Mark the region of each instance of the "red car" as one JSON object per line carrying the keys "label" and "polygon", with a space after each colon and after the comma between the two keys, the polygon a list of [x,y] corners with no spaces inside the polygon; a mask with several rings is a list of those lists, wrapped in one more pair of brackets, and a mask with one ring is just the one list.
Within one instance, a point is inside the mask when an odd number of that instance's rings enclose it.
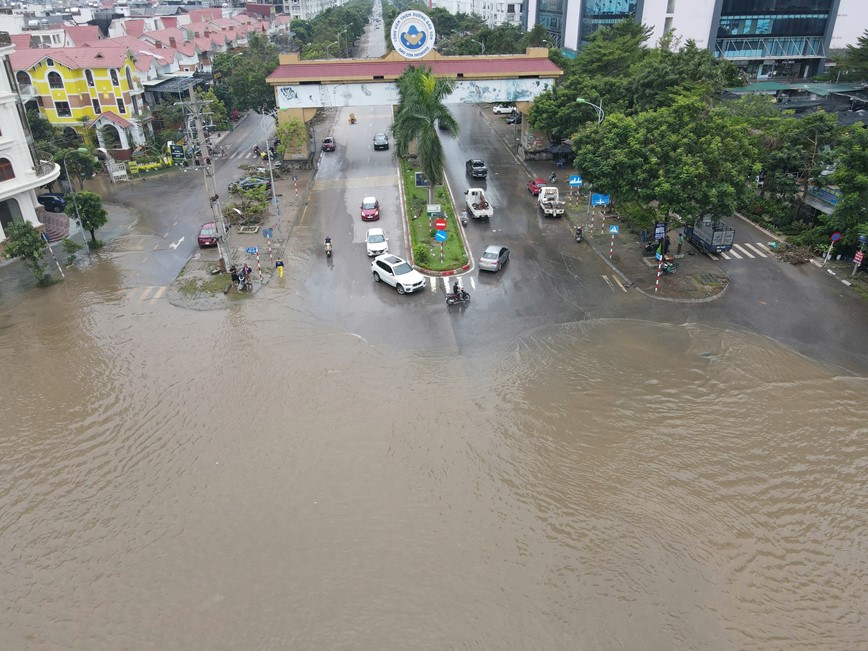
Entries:
{"label": "red car", "polygon": [[198,236],[198,243],[199,247],[217,246],[218,242],[218,231],[214,222],[208,222],[203,225]]}
{"label": "red car", "polygon": [[542,178],[534,178],[528,182],[527,187],[528,191],[534,196],[538,196],[540,192],[540,188],[546,185],[546,180]]}
{"label": "red car", "polygon": [[379,203],[375,197],[370,196],[364,198],[361,204],[361,219],[364,221],[373,221],[379,219]]}
{"label": "red car", "polygon": [[335,151],[336,147],[336,143],[334,137],[325,137],[322,142],[322,150],[327,152],[331,152]]}

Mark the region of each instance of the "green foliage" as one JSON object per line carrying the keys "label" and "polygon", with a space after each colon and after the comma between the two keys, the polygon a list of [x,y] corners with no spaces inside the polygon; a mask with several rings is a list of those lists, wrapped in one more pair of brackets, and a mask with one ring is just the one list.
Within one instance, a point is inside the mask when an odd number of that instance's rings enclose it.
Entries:
{"label": "green foliage", "polygon": [[256,224],[260,223],[267,213],[270,201],[268,190],[263,186],[244,190],[234,188],[231,192],[234,198],[233,203],[228,205],[224,208],[224,215],[230,223]]}
{"label": "green foliage", "polygon": [[841,196],[835,211],[826,224],[832,230],[839,230],[842,234],[841,244],[856,249],[859,235],[868,235],[868,132],[863,126],[853,126],[843,132],[840,144],[836,150],[836,167],[831,177],[831,182],[837,185]]}
{"label": "green foliage", "polygon": [[856,45],[848,45],[843,55],[838,62],[839,67],[844,73],[845,78],[849,78],[859,80],[864,80],[868,79],[868,29],[864,34],[859,38]]}
{"label": "green foliage", "polygon": [[95,235],[95,231],[107,223],[108,217],[108,213],[103,207],[101,198],[98,194],[87,191],[81,191],[72,193],[66,195],[66,200],[73,206],[75,211],[81,222],[81,226],[91,234],[91,239],[90,248],[98,248],[100,244]]}
{"label": "green foliage", "polygon": [[575,135],[576,165],[594,185],[614,194],[618,201],[636,201],[643,205],[657,205],[657,214],[663,219],[674,213],[686,220],[705,215],[716,217],[730,215],[747,194],[747,182],[759,171],[754,143],[740,125],[733,123],[726,114],[698,96],[687,95],[679,98],[670,106],[629,116],[620,113],[608,114],[602,128],[590,127]]}
{"label": "green foliage", "polygon": [[254,34],[248,38],[248,47],[238,52],[219,52],[214,58],[212,70],[220,85],[226,89],[217,95],[222,99],[228,97],[231,107],[241,111],[252,109],[261,113],[272,111],[275,107],[274,89],[266,82],[266,78],[278,67],[279,60],[277,48],[262,35]]}
{"label": "green foliage", "polygon": [[56,138],[57,131],[50,123],[47,119],[43,118],[37,110],[29,110],[26,114],[27,120],[34,140],[38,142],[52,141]]}
{"label": "green foliage", "polygon": [[425,265],[429,260],[429,247],[422,243],[414,245],[413,250],[414,262],[421,265]]}
{"label": "green foliage", "polygon": [[77,180],[79,189],[83,189],[84,181],[91,178],[99,172],[102,168],[101,162],[90,152],[80,152],[76,149],[59,149],[54,155],[56,160],[60,165],[60,179],[66,179],[68,171],[70,181]]}
{"label": "green foliage", "polygon": [[408,66],[404,73],[396,81],[399,93],[399,100],[391,130],[395,138],[395,150],[400,157],[409,154],[411,144],[415,142],[417,155],[424,175],[431,183],[428,192],[433,201],[435,186],[442,183],[445,160],[444,154],[437,127],[438,122],[453,135],[459,134],[459,124],[442,101],[453,91],[454,81],[435,77],[429,68]]}
{"label": "green foliage", "polygon": [[21,220],[13,220],[5,229],[7,239],[4,250],[4,255],[8,258],[19,258],[22,262],[33,274],[42,287],[46,284],[45,280],[47,264],[44,260],[44,254],[47,244],[41,237],[38,231],[28,222]]}
{"label": "green foliage", "polygon": [[278,123],[276,133],[280,143],[276,149],[281,158],[285,156],[287,152],[301,151],[307,141],[307,129],[303,121],[295,117],[291,117]]}
{"label": "green foliage", "polygon": [[74,263],[77,251],[78,252],[85,246],[68,238],[64,238],[61,243],[63,250],[66,255],[66,264],[71,265]]}
{"label": "green foliage", "polygon": [[209,114],[211,119],[218,129],[223,130],[228,129],[228,112],[223,101],[217,97],[213,89],[209,89],[205,91],[198,91],[196,94],[199,100],[210,102],[205,110]]}

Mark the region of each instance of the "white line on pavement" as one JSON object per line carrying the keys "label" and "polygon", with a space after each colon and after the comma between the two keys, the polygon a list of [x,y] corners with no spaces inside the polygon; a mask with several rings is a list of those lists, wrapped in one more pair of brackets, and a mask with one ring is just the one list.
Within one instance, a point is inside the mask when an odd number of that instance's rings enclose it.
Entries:
{"label": "white line on pavement", "polygon": [[749,252],[743,247],[739,244],[735,243],[734,242],[733,247],[737,248],[746,256],[751,259],[755,259],[755,256],[753,255]]}
{"label": "white line on pavement", "polygon": [[155,295],[151,298],[149,302],[150,304],[154,304],[165,292],[167,287],[163,286],[157,290],[157,291]]}
{"label": "white line on pavement", "polygon": [[741,255],[740,255],[734,250],[730,249],[729,254],[736,258],[740,260],[743,259]]}
{"label": "white line on pavement", "polygon": [[623,292],[627,292],[627,290],[621,282],[619,278],[617,276],[613,276],[613,279],[618,285],[622,290]]}
{"label": "white line on pavement", "polygon": [[745,243],[745,246],[749,248],[755,252],[759,256],[764,258],[768,256],[756,247],[748,243]]}

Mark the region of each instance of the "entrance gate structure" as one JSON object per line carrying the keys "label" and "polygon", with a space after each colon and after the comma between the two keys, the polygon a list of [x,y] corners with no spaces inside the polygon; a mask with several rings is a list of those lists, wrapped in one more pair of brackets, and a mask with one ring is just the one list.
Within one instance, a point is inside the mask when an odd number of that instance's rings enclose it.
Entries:
{"label": "entrance gate structure", "polygon": [[[564,72],[549,60],[547,48],[531,47],[523,54],[484,56],[444,56],[433,50],[420,59],[409,60],[394,51],[379,59],[351,59],[301,60],[297,54],[280,55],[280,65],[266,80],[274,87],[279,122],[295,117],[308,125],[320,107],[354,107],[396,105],[400,99],[395,81],[410,66],[428,66],[435,76],[455,80],[455,90],[444,100],[444,104],[463,104],[511,102],[526,116],[532,101],[544,91],[551,88]],[[316,149],[315,134],[309,126],[307,147],[293,152],[287,151],[287,157],[311,159]],[[536,138],[528,137],[527,120],[522,119],[522,140],[525,146]]]}

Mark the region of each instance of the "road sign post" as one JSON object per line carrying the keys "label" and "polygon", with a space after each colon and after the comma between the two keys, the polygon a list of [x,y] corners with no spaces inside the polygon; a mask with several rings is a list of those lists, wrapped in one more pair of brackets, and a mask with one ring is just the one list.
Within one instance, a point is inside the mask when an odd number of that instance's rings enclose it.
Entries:
{"label": "road sign post", "polygon": [[271,266],[273,268],[275,267],[275,263],[273,255],[273,251],[271,243],[273,232],[272,228],[263,229],[263,234],[266,239],[270,258]]}
{"label": "road sign post", "polygon": [[862,251],[858,251],[854,256],[854,269],[850,277],[854,277],[859,267],[862,262],[864,255]]}
{"label": "road sign post", "polygon": [[836,231],[829,236],[831,241],[823,262],[821,266],[825,266],[826,262],[830,260],[833,247],[836,242],[841,239],[842,236],[840,232]]}
{"label": "road sign post", "polygon": [[615,236],[619,231],[619,227],[616,225],[611,225],[609,228],[609,232],[611,233],[610,254],[610,260],[613,256],[613,253]]}
{"label": "road sign post", "polygon": [[65,275],[62,268],[57,259],[50,242],[50,239],[47,233],[41,232],[40,234],[41,238],[45,241],[55,263],[61,275],[61,277],[65,279]]}
{"label": "road sign post", "polygon": [[444,254],[443,243],[448,239],[448,235],[447,231],[443,230],[437,230],[435,234],[435,239],[440,245],[440,258],[442,263],[444,259]]}

